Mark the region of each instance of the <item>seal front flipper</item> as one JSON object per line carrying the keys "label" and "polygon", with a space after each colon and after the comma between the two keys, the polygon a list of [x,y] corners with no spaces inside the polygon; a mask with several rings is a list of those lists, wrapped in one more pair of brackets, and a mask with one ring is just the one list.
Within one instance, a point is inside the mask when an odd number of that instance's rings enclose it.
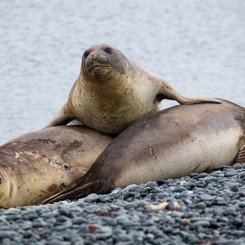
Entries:
{"label": "seal front flipper", "polygon": [[66,107],[66,103],[61,109],[55,116],[45,127],[45,128],[54,126],[65,125],[69,123],[70,122],[75,119],[75,118],[71,116],[66,113],[65,112]]}
{"label": "seal front flipper", "polygon": [[73,200],[85,197],[92,193],[102,194],[107,193],[108,193],[113,189],[112,185],[110,185],[107,183],[97,180],[99,181],[92,181],[88,183],[86,180],[86,174],[85,176],[76,181],[75,181],[62,191],[46,199],[41,203],[43,204],[52,203],[64,200]]}
{"label": "seal front flipper", "polygon": [[239,150],[239,151],[235,159],[235,163],[245,163],[245,145],[243,145]]}
{"label": "seal front flipper", "polygon": [[183,96],[169,84],[164,80],[162,79],[161,78],[162,82],[159,92],[157,96],[158,100],[166,99],[175,100],[181,104],[189,104],[208,103],[221,103],[221,101],[217,99],[211,98],[199,97],[201,98],[188,98]]}

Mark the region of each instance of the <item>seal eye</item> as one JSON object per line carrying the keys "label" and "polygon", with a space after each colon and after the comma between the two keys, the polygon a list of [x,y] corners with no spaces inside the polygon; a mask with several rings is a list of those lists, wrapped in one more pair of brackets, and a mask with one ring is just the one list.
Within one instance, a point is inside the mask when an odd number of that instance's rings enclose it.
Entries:
{"label": "seal eye", "polygon": [[90,53],[90,51],[86,50],[84,53],[84,58],[87,58]]}
{"label": "seal eye", "polygon": [[106,47],[105,49],[104,47],[104,51],[109,54],[112,54],[112,50],[113,52],[112,48],[108,47]]}

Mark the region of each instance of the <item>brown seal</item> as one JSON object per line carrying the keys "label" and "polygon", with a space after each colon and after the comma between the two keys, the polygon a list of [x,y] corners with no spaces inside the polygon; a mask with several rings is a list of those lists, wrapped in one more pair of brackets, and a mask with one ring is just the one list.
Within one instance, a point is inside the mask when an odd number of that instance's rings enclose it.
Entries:
{"label": "brown seal", "polygon": [[161,78],[147,72],[137,65],[130,61],[117,49],[106,44],[102,44],[91,47],[83,54],[81,70],[78,78],[71,90],[68,100],[57,115],[50,121],[47,127],[52,126],[68,124],[72,119],[77,119],[85,125],[89,127],[108,134],[118,134],[133,122],[152,112],[157,111],[159,103],[162,99],[169,99],[178,101],[181,104],[191,104],[205,102],[213,102],[218,103],[217,99],[205,98],[187,98],[178,93],[171,85]]}
{"label": "brown seal", "polygon": [[48,197],[60,191],[66,186],[85,174],[92,164],[107,145],[111,142],[112,138],[82,126],[62,126],[58,127],[52,127],[38,131],[26,134],[0,146],[0,207],[5,208],[13,207],[23,205],[31,205],[36,204]]}
{"label": "brown seal", "polygon": [[245,108],[239,106],[227,101],[223,101],[222,104],[203,104],[176,106],[169,109],[154,113],[136,122],[124,131],[117,137],[113,141],[103,152],[98,158],[86,174],[80,179],[75,181],[61,192],[46,200],[45,203],[68,199],[75,199],[83,197],[91,193],[107,193],[117,187],[124,187],[130,184],[137,184],[146,182],[151,180],[154,181],[185,176],[193,172],[197,172],[210,171],[224,165],[230,165],[236,162],[245,162]]}

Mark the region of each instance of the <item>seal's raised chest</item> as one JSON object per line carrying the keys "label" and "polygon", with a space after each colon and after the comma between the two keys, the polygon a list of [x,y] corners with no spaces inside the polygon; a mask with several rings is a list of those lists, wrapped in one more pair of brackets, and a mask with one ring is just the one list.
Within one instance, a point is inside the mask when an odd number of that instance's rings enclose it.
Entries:
{"label": "seal's raised chest", "polygon": [[121,89],[120,93],[113,91],[105,91],[104,89],[100,91],[91,89],[87,91],[84,91],[83,100],[79,103],[74,104],[78,119],[86,125],[99,131],[111,134],[117,134],[134,121],[141,117],[145,114],[144,107],[140,102],[136,99],[133,91],[128,89],[122,90]]}

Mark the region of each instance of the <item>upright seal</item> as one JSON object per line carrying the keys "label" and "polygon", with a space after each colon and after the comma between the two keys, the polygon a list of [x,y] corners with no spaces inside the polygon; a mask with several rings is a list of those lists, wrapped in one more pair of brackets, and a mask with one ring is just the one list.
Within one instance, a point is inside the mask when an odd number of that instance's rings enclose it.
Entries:
{"label": "upright seal", "polygon": [[74,119],[77,119],[85,125],[98,131],[109,134],[118,134],[133,122],[152,112],[157,111],[159,102],[163,99],[177,100],[181,104],[191,104],[205,102],[213,102],[218,103],[217,99],[205,98],[187,98],[178,93],[174,88],[161,78],[154,75],[150,74],[129,60],[117,49],[106,44],[102,44],[91,47],[83,54],[81,70],[78,78],[71,90],[68,100],[57,115],[50,121],[47,127],[67,124]]}
{"label": "upright seal", "polygon": [[223,165],[228,165],[238,162],[245,162],[245,108],[241,107],[230,102],[223,101],[222,104],[201,104],[186,106],[176,106],[169,109],[154,113],[134,123],[117,137],[113,141],[103,152],[84,176],[74,182],[60,193],[46,200],[46,202],[52,202],[67,199],[75,199],[83,197],[91,193],[107,193],[117,187],[124,187],[130,184],[137,184],[146,182],[185,176],[193,172],[211,171]]}

